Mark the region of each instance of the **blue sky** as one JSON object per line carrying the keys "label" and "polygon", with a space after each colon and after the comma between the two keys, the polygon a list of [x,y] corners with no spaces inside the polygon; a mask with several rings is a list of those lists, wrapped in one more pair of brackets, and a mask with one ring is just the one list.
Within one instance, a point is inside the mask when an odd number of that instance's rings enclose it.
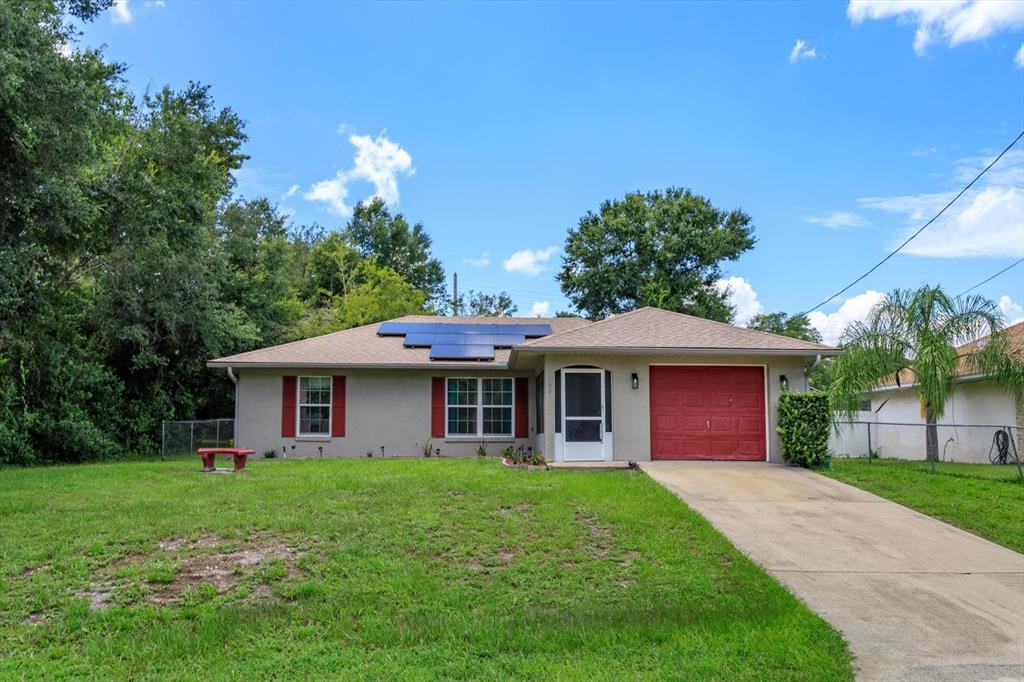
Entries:
{"label": "blue sky", "polygon": [[[128,65],[128,82],[138,92],[168,84],[179,89],[193,79],[210,85],[218,104],[230,106],[247,121],[249,161],[238,176],[238,194],[274,198],[295,222],[340,227],[352,205],[378,193],[433,235],[435,252],[464,289],[509,290],[523,313],[569,308],[554,278],[566,231],[603,200],[671,185],[689,187],[724,208],[740,207],[753,217],[759,244],[726,269],[742,319],[757,311],[803,311],[851,281],[926,220],[1024,128],[1024,2],[924,3],[910,7],[886,1],[850,3],[526,4],[144,2],[128,0],[86,27],[81,41]],[[828,337],[865,312],[881,291],[931,282],[957,293],[1024,256],[1024,140],[976,188],[908,248],[813,319]],[[979,289],[1017,319],[1024,301],[1024,267],[1019,266]]]}

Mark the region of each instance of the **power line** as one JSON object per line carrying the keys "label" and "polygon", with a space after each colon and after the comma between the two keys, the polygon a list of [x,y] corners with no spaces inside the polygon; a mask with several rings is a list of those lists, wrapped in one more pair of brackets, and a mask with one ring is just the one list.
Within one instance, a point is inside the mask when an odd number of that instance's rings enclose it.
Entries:
{"label": "power line", "polygon": [[1024,130],[990,163],[935,215],[880,261],[859,277],[842,289],[818,304],[799,315],[803,316],[827,304],[866,278],[905,247],[911,241],[933,223],[964,194],[1014,146],[1024,135]]}
{"label": "power line", "polygon": [[960,293],[954,298],[959,298],[971,291],[985,284],[1006,272],[1016,266],[1024,262],[1024,258],[1021,258],[1008,266],[984,280],[974,285]]}

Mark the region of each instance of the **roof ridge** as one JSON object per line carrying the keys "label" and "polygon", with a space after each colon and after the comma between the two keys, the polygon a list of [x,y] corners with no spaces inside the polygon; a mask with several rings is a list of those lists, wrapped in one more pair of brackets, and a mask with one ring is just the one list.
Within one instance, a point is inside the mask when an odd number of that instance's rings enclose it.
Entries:
{"label": "roof ridge", "polygon": [[794,342],[807,345],[812,349],[824,349],[833,350],[837,348],[826,344],[818,343],[774,333],[761,331],[697,316],[651,306],[643,306],[633,310],[613,315],[580,327],[532,340],[524,345],[541,345],[545,342],[555,339],[559,339],[573,333],[587,331],[606,322],[618,320],[647,310],[651,310],[697,321],[726,327],[732,330],[741,330],[755,334],[776,338],[784,339],[789,342]]}
{"label": "roof ridge", "polygon": [[711,319],[674,311],[657,308],[653,309],[687,318],[715,324],[728,327],[732,329],[738,329],[757,334],[765,335],[770,337],[781,338],[806,344],[830,349],[834,349],[837,347],[826,344],[808,341],[794,337],[759,330]]}

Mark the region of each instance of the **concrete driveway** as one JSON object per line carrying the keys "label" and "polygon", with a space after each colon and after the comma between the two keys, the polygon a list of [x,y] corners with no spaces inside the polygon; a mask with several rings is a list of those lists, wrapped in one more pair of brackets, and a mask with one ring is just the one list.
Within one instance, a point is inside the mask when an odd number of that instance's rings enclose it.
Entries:
{"label": "concrete driveway", "polygon": [[[802,469],[759,463],[693,462],[642,462],[641,469],[680,497],[728,537],[736,547],[765,568],[843,634],[855,656],[858,680],[1024,680],[1024,556],[875,495]],[[1003,513],[1021,515],[1021,509],[1005,509]]]}

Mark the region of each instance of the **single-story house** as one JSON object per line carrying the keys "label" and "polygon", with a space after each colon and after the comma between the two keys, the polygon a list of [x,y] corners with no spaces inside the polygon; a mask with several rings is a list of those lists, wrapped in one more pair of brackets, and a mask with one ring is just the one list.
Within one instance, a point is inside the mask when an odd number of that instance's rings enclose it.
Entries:
{"label": "single-story house", "polygon": [[236,443],[260,452],[273,448],[289,457],[348,457],[420,455],[427,442],[445,456],[472,456],[482,442],[492,457],[509,445],[534,448],[553,461],[612,461],[664,459],[783,460],[776,428],[778,394],[784,390],[806,391],[805,365],[824,356],[839,354],[839,349],[648,307],[593,322],[578,318],[502,318],[410,316],[214,360],[208,366],[226,369],[236,384]]}
{"label": "single-story house", "polygon": [[[939,443],[947,452],[947,457],[961,461],[988,462],[993,435],[996,430],[1013,431],[1014,440],[1020,440],[1020,432],[1006,427],[1024,428],[1024,400],[998,386],[994,380],[978,375],[962,361],[957,378],[943,415],[939,420]],[[912,459],[922,459],[924,450],[924,419],[917,394],[913,374],[903,371],[898,385],[894,377],[871,392],[871,409],[869,420],[875,423],[872,433],[872,448],[881,457]],[[1024,357],[1024,321],[1005,329],[1011,349]],[[958,352],[962,355],[989,341],[987,337],[959,346]],[[952,425],[969,425],[961,429]]]}

